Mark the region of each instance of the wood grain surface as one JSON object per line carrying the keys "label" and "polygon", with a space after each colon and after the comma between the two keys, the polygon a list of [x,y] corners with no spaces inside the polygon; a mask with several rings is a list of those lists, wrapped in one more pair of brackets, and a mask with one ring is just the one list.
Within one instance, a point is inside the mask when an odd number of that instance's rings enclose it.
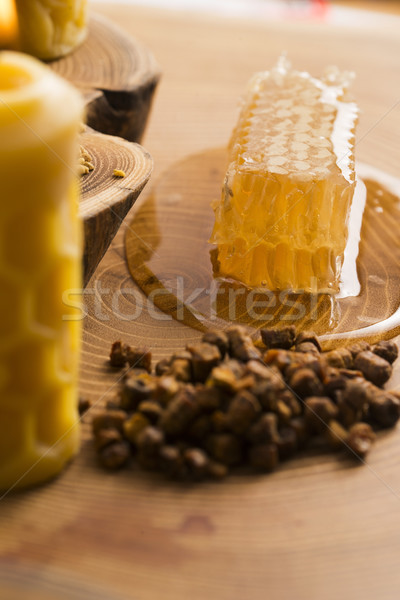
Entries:
{"label": "wood grain surface", "polygon": [[60,569],[52,570],[51,574],[42,574],[40,569],[32,567],[34,566],[22,568],[16,566],[11,562],[6,561],[1,563],[0,568],[0,582],[2,598],[5,600],[22,600],[26,599],[33,600],[113,600],[111,595],[98,586],[74,575],[72,580],[70,574]]}
{"label": "wood grain surface", "polygon": [[[28,564],[49,577],[55,567],[113,590],[115,597],[130,600],[205,600],[330,600],[355,598],[393,600],[399,595],[400,509],[399,430],[380,435],[366,465],[355,466],[342,457],[332,455],[299,457],[269,476],[251,477],[235,476],[222,483],[193,486],[174,485],[137,470],[106,475],[97,466],[87,426],[83,427],[82,453],[56,481],[34,490],[2,498],[0,506],[0,555],[17,566]],[[96,7],[152,49],[162,66],[164,75],[144,142],[155,161],[155,186],[159,176],[189,155],[226,144],[236,118],[238,99],[251,73],[271,66],[282,50],[286,50],[296,66],[318,75],[327,63],[357,71],[354,91],[362,110],[356,151],[358,159],[396,176],[400,159],[398,132],[400,128],[400,44],[398,19],[389,16],[385,26],[364,27],[361,19],[344,24],[252,22],[152,10],[113,4]],[[120,337],[133,344],[147,342],[157,359],[199,337],[200,333],[168,319],[149,307],[128,274],[124,253],[124,235],[128,218],[88,285],[81,379],[82,393],[95,403],[103,403],[115,393],[117,376],[108,369],[106,359],[111,341]],[[153,191],[149,185],[133,212],[137,212]],[[389,385],[396,386],[400,381],[398,369]]]}
{"label": "wood grain surface", "polygon": [[144,45],[109,21],[93,13],[90,18],[88,36],[84,43],[72,53],[63,58],[50,63],[51,68],[81,90],[86,100],[86,116],[87,124],[97,131],[111,135],[119,136],[131,141],[140,142],[147,123],[155,90],[160,77],[160,70],[152,54]]}
{"label": "wood grain surface", "polygon": [[[89,153],[94,169],[87,174],[81,177],[81,190],[80,213],[84,226],[84,283],[87,284],[119,228],[122,221],[132,206],[150,177],[153,165],[150,155],[138,144],[127,142],[118,137],[101,134],[88,130],[81,137],[80,143]],[[126,175],[122,178],[113,176],[115,170],[122,170]]]}

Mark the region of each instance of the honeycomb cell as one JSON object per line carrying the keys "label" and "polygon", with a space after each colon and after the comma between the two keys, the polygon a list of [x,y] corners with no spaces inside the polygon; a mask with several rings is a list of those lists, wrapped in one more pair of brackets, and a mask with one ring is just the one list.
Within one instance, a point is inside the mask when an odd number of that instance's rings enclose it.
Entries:
{"label": "honeycomb cell", "polygon": [[19,454],[27,451],[33,441],[33,431],[32,429],[33,417],[32,413],[22,413],[16,409],[8,409],[1,407],[0,412],[1,433],[0,440],[0,465],[15,457]]}
{"label": "honeycomb cell", "polygon": [[57,339],[33,339],[28,337],[20,340],[18,344],[8,351],[1,361],[4,364],[8,379],[2,391],[4,397],[8,395],[12,398],[22,397],[19,402],[33,406],[40,403],[43,391],[47,388],[53,386],[58,383],[58,379],[54,369],[57,344]]}
{"label": "honeycomb cell", "polygon": [[60,231],[56,208],[48,205],[46,210],[39,210],[35,207],[31,207],[12,216],[4,225],[1,242],[2,246],[1,254],[9,273],[14,272],[16,279],[23,277],[27,280],[31,280],[40,276],[40,271],[44,270],[56,253]]}
{"label": "honeycomb cell", "polygon": [[80,311],[77,307],[77,290],[75,290],[75,303],[71,302],[73,296],[72,284],[76,284],[80,277],[80,267],[77,263],[75,257],[65,256],[55,256],[53,262],[50,267],[43,275],[38,282],[36,288],[34,311],[34,320],[41,325],[59,330],[61,330],[62,326],[66,319],[70,320],[70,316],[80,316]]}
{"label": "honeycomb cell", "polygon": [[61,387],[52,391],[41,403],[40,407],[36,413],[36,425],[35,438],[38,444],[50,446],[59,442],[70,429],[78,426],[79,420],[76,395],[72,385]]}
{"label": "honeycomb cell", "polygon": [[75,373],[78,367],[78,363],[80,347],[80,338],[79,336],[81,325],[80,321],[72,321],[68,322],[65,322],[60,333],[59,342],[55,359],[56,372],[59,379],[67,382],[71,380],[72,373]]}
{"label": "honeycomb cell", "polygon": [[[23,411],[0,409],[0,422],[2,426],[2,435],[0,439],[0,478],[2,489],[25,487],[32,484],[41,482],[57,474],[62,469],[79,447],[79,432],[78,421],[73,414],[65,411],[66,407],[63,402],[62,407],[66,421],[62,432],[56,403],[49,404],[45,403],[46,411],[27,409]],[[51,435],[49,434],[51,430],[38,432],[38,417],[45,419],[47,415],[56,422]],[[70,400],[72,408],[77,405],[76,399],[71,395]],[[46,424],[41,424],[42,429],[46,430]],[[38,437],[39,432],[43,438]]]}

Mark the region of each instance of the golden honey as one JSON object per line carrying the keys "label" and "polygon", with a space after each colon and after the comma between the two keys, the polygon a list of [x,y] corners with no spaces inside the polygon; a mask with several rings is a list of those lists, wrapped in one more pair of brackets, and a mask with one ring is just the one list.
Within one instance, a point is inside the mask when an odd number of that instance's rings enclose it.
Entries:
{"label": "golden honey", "polygon": [[348,221],[355,185],[354,154],[354,134],[358,111],[355,103],[346,94],[352,76],[332,68],[319,80],[306,73],[293,70],[283,57],[270,72],[257,73],[250,81],[239,118],[229,145],[229,163],[220,200],[214,203],[215,223],[210,241],[218,246],[218,267],[220,275],[236,279],[251,287],[262,287],[272,290],[282,290],[333,293],[339,291],[340,275],[348,234]]}

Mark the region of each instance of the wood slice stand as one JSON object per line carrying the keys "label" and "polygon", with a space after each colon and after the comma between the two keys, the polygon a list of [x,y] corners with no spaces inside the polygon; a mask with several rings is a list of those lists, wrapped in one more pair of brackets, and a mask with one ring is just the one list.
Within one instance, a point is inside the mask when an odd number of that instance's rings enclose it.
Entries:
{"label": "wood slice stand", "polygon": [[[81,144],[88,150],[96,169],[81,179],[81,213],[84,223],[84,281],[86,285],[115,235],[121,223],[150,177],[152,162],[150,155],[139,146],[127,142],[140,142],[146,126],[155,89],[160,77],[160,70],[152,54],[142,45],[119,28],[100,16],[91,15],[88,36],[85,42],[70,55],[50,63],[51,68],[61,76],[69,81],[82,92],[86,105],[86,118],[88,126],[99,133],[90,130],[82,136]],[[122,169],[128,177],[121,179],[113,177],[113,169]]]}
{"label": "wood slice stand", "polygon": [[[118,230],[123,220],[149,179],[153,164],[151,157],[139,144],[130,143],[118,137],[101,134],[89,130],[82,135],[81,143],[90,154],[94,170],[81,178],[81,192],[80,212],[84,225],[84,284],[86,285]],[[114,169],[122,170],[126,176],[122,178],[113,176]]]}
{"label": "wood slice stand", "polygon": [[72,83],[83,93],[86,103],[87,125],[100,132],[121,137],[130,141],[140,142],[146,126],[155,89],[160,77],[160,70],[152,54],[142,45],[119,28],[100,16],[92,15],[89,25],[89,32],[86,41],[75,51],[66,57],[50,63],[53,70]]}

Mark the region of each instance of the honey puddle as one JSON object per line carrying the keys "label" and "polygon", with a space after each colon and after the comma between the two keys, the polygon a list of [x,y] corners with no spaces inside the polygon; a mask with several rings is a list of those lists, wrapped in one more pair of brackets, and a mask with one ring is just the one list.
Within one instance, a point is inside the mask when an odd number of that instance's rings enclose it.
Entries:
{"label": "honey puddle", "polygon": [[339,340],[363,337],[372,340],[392,337],[400,333],[400,211],[400,181],[366,165],[358,165],[359,184],[351,217],[350,240],[346,252],[340,293],[336,296],[303,294],[277,293],[262,289],[250,290],[239,282],[215,277],[216,251],[208,242],[214,221],[211,203],[219,194],[225,172],[226,160],[226,149],[214,149],[190,157],[175,165],[156,182],[150,195],[138,208],[126,234],[126,251],[129,269],[134,280],[147,296],[150,303],[165,313],[193,328],[203,331],[211,327],[223,328],[233,323],[243,324],[254,330],[279,324],[293,324],[299,329],[313,329],[328,344]]}

